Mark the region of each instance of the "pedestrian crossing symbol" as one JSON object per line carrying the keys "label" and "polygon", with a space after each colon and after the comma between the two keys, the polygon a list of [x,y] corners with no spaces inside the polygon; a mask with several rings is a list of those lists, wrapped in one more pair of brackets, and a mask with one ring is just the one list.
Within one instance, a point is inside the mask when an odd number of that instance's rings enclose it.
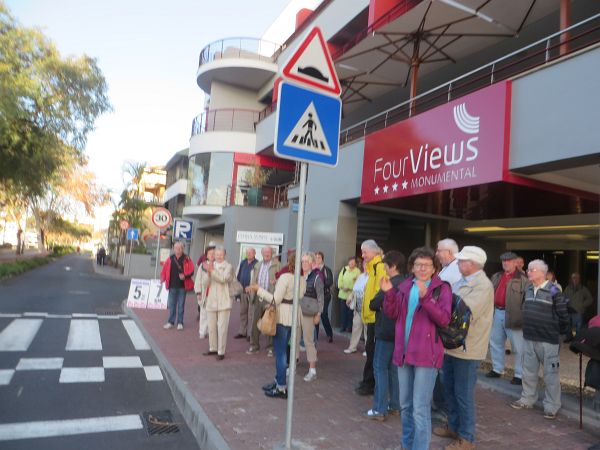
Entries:
{"label": "pedestrian crossing symbol", "polygon": [[287,146],[321,154],[325,154],[331,156],[331,150],[328,145],[317,113],[313,102],[311,102],[284,143]]}
{"label": "pedestrian crossing symbol", "polygon": [[275,154],[283,158],[323,165],[331,167],[337,165],[339,144],[339,135],[341,112],[341,100],[337,97],[321,93],[284,81],[279,86],[279,103],[277,111],[274,150]]}

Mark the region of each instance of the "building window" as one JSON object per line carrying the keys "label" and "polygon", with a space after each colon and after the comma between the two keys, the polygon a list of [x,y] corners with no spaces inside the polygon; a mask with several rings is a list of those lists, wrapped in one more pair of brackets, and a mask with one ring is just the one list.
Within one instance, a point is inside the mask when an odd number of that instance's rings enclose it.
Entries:
{"label": "building window", "polygon": [[216,206],[225,206],[231,185],[233,166],[233,153],[204,153],[193,155],[190,159],[188,172],[190,181],[188,184],[187,201],[189,206],[201,206],[205,205]]}

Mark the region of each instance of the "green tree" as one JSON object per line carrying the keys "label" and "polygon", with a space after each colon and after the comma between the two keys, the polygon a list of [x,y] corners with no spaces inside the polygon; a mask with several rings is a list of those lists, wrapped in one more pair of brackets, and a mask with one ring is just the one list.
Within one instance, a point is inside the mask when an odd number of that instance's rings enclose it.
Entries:
{"label": "green tree", "polygon": [[0,161],[0,191],[17,193],[25,200],[26,206],[32,208],[42,238],[39,245],[43,246],[43,231],[54,203],[64,181],[65,170],[75,170],[85,167],[84,150],[89,132],[93,130],[96,117],[111,109],[107,93],[107,84],[95,59],[85,55],[74,57],[62,57],[52,42],[38,30],[21,26],[10,13],[4,3],[0,0]]}

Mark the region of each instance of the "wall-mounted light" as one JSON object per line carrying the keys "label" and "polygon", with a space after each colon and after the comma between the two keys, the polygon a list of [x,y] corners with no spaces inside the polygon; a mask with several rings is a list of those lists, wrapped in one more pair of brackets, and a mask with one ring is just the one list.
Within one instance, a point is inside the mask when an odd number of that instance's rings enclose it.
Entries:
{"label": "wall-mounted light", "polygon": [[557,225],[555,226],[541,226],[519,227],[484,226],[480,227],[467,227],[463,230],[470,233],[504,232],[519,231],[545,231],[568,230],[588,230],[599,229],[600,225]]}

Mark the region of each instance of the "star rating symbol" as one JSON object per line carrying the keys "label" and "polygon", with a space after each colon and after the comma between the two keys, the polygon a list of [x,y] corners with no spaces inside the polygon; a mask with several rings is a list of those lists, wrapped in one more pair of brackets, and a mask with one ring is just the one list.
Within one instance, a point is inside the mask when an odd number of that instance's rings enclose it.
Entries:
{"label": "star rating symbol", "polygon": [[395,182],[392,186],[393,191],[397,191],[398,185],[399,184]]}
{"label": "star rating symbol", "polygon": [[383,189],[384,193],[387,193],[389,189],[388,186],[389,185],[384,185]]}
{"label": "star rating symbol", "polygon": [[402,186],[403,190],[406,190],[408,185],[408,183],[406,180],[402,182]]}
{"label": "star rating symbol", "polygon": [[379,193],[380,189],[378,185],[374,190],[375,194],[375,195],[379,195]]}

